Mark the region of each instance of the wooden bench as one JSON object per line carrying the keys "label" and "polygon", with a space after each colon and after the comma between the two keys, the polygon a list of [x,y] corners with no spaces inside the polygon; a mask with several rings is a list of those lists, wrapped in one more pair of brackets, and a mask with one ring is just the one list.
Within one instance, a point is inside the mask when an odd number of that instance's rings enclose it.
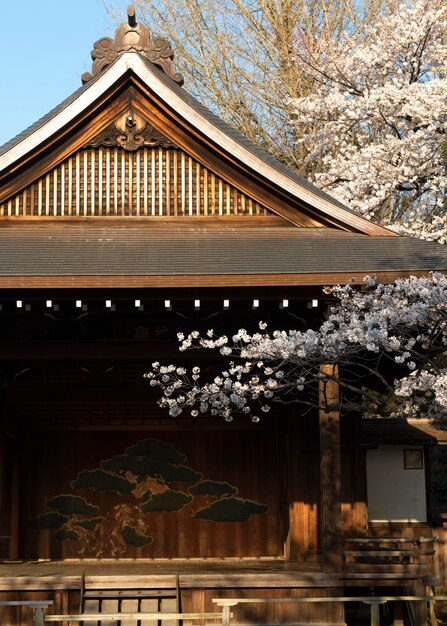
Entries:
{"label": "wooden bench", "polygon": [[34,621],[37,626],[43,626],[44,622],[44,610],[53,604],[53,600],[16,600],[14,601],[0,601],[0,606],[13,607],[28,607],[34,611]]}
{"label": "wooden bench", "polygon": [[389,602],[428,602],[432,603],[436,600],[447,600],[447,596],[335,596],[333,597],[318,597],[306,598],[302,597],[284,598],[236,598],[212,599],[213,603],[222,608],[223,615],[222,622],[222,626],[230,626],[230,609],[240,604],[257,604],[294,603],[298,604],[321,603],[334,603],[361,602],[370,606],[370,626],[380,626],[380,618],[379,607]]}
{"label": "wooden bench", "polygon": [[202,613],[145,613],[139,612],[137,613],[96,613],[77,615],[62,614],[60,615],[44,615],[42,622],[35,621],[36,626],[44,626],[45,623],[71,621],[86,624],[93,622],[97,624],[102,624],[102,622],[112,622],[123,625],[131,622],[140,623],[151,621],[161,622],[165,620],[185,621],[202,620],[218,620],[223,623],[224,612]]}
{"label": "wooden bench", "polygon": [[34,609],[37,608],[41,608],[45,609],[49,606],[53,604],[53,600],[25,600],[21,601],[17,600],[11,601],[6,601],[0,600],[0,606],[24,606],[29,607]]}

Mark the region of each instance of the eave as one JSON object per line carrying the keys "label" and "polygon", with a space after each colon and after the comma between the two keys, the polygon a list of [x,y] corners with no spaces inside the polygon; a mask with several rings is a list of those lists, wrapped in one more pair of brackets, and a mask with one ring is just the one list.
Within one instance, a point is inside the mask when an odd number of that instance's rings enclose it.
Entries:
{"label": "eave", "polygon": [[[181,275],[169,277],[162,275],[140,276],[131,275],[107,276],[88,275],[66,276],[57,275],[49,276],[33,276],[21,275],[12,277],[0,276],[0,289],[91,289],[180,288],[204,288],[211,287],[234,288],[243,287],[247,288],[258,287],[294,287],[329,286],[341,284],[361,284],[366,276],[372,274],[367,272],[361,272],[353,276],[352,272],[341,273],[265,274],[249,275],[245,274],[225,275],[220,274],[196,275]],[[411,276],[427,276],[427,271],[403,271],[398,272],[379,272],[374,275],[379,283],[390,284],[401,278],[407,278]]]}
{"label": "eave", "polygon": [[84,221],[73,226],[51,222],[11,225],[0,229],[0,288],[137,288],[311,286],[359,282],[367,275],[375,275],[379,281],[389,283],[400,277],[447,270],[447,248],[434,243],[404,238],[373,237],[326,228],[296,228],[288,226],[250,226],[248,220],[242,225],[234,225],[238,220],[222,220],[211,228],[187,223],[187,218],[166,225],[126,224],[103,221],[101,225]]}

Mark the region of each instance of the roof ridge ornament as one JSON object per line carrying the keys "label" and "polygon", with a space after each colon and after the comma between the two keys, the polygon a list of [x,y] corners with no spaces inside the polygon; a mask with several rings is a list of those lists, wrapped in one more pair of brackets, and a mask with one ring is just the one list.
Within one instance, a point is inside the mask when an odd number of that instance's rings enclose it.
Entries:
{"label": "roof ridge ornament", "polygon": [[148,60],[162,69],[164,73],[180,85],[184,82],[183,76],[174,69],[174,53],[168,40],[163,37],[157,37],[151,38],[150,32],[143,24],[137,23],[134,5],[129,5],[127,10],[128,22],[120,24],[115,33],[114,39],[107,37],[101,38],[95,42],[91,55],[93,62],[91,72],[84,73],[81,78],[84,84],[113,62],[122,52],[136,51]]}

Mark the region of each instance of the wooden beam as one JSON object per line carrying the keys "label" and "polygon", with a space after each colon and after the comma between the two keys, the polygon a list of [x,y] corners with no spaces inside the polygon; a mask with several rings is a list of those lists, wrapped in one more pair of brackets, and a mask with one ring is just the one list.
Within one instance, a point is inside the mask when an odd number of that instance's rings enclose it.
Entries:
{"label": "wooden beam", "polygon": [[[356,272],[354,277],[353,272],[277,274],[240,274],[146,275],[46,275],[42,276],[32,275],[0,276],[0,288],[15,289],[46,289],[50,288],[59,289],[76,288],[80,289],[117,288],[124,288],[128,289],[146,287],[146,288],[203,287],[264,287],[320,286],[343,284],[361,284],[364,277],[372,273],[366,272]],[[378,282],[388,284],[398,279],[413,276],[428,276],[429,270],[411,270],[407,271],[374,272]]]}
{"label": "wooden beam", "polygon": [[321,532],[323,573],[334,573],[341,572],[342,568],[341,504],[341,470],[339,408],[339,388],[337,380],[338,368],[336,364],[324,364],[319,368],[323,377],[320,383],[319,393],[320,397],[319,422],[320,426],[320,475],[321,497]]}
{"label": "wooden beam", "polygon": [[[426,626],[428,622],[427,621],[428,616],[427,605],[427,601],[416,601],[414,605],[414,626]],[[426,586],[421,576],[414,583],[413,587],[415,596],[423,597],[426,596],[427,591]]]}
{"label": "wooden beam", "polygon": [[180,358],[187,361],[197,359],[197,355],[185,353],[179,353],[178,347],[174,339],[174,330],[169,341],[123,341],[109,342],[105,341],[87,342],[66,341],[56,342],[37,341],[33,342],[17,341],[7,341],[1,342],[1,358],[15,361],[24,359],[43,363],[52,360],[67,362],[81,361],[96,360],[108,362],[120,359],[135,361],[139,360],[146,364],[150,358],[163,354],[163,358]]}

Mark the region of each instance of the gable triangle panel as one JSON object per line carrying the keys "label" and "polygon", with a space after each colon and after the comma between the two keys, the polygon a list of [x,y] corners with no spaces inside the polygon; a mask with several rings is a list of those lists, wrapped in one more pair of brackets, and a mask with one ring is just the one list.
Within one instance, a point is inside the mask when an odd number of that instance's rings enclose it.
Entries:
{"label": "gable triangle panel", "polygon": [[111,216],[124,217],[178,217],[243,216],[275,216],[269,210],[214,173],[177,147],[145,146],[131,152],[120,147],[106,147],[100,145],[95,147],[85,147],[66,159],[56,167],[0,205],[0,217],[24,219],[39,217],[58,218],[63,217],[82,218]]}

